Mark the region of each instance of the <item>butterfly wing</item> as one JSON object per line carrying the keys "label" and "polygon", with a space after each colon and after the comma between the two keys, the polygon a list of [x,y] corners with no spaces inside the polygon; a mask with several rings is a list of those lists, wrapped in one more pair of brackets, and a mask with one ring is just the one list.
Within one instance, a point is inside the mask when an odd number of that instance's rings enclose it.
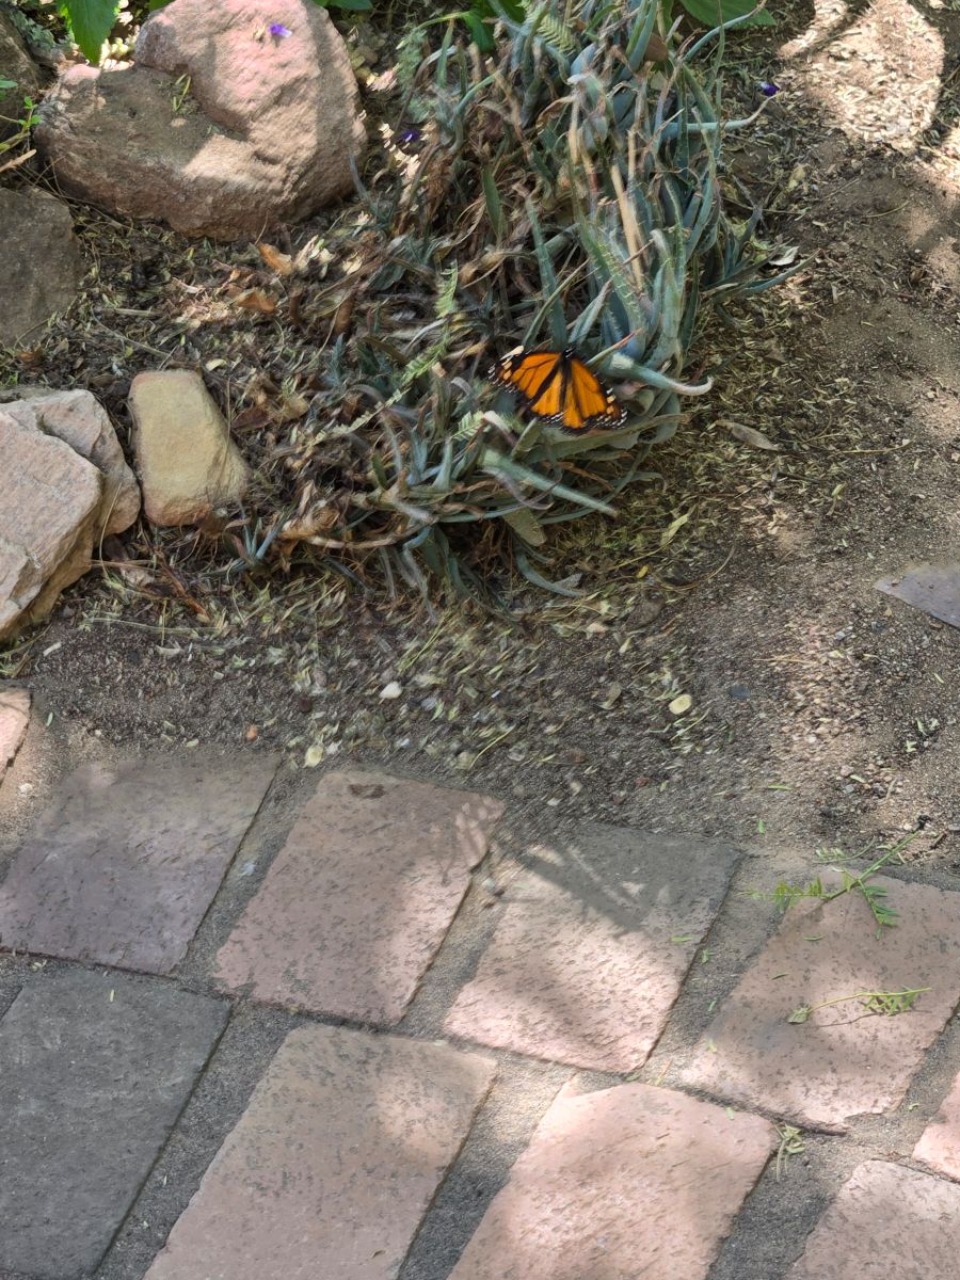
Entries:
{"label": "butterfly wing", "polygon": [[545,414],[533,407],[545,398],[549,404],[552,394],[559,405],[559,400],[555,388],[555,379],[559,373],[562,379],[563,354],[552,351],[538,351],[528,352],[521,349],[504,357],[493,369],[494,379],[520,395],[528,407],[540,416],[552,416],[556,408]]}
{"label": "butterfly wing", "polygon": [[567,383],[561,424],[566,430],[574,432],[597,428],[614,429],[622,424],[626,418],[626,410],[588,367],[574,355],[568,359]]}
{"label": "butterfly wing", "polygon": [[525,351],[521,349],[504,357],[493,369],[493,379],[520,395],[530,413],[574,433],[601,427],[611,429],[620,425],[626,419],[626,411],[586,365],[570,351]]}

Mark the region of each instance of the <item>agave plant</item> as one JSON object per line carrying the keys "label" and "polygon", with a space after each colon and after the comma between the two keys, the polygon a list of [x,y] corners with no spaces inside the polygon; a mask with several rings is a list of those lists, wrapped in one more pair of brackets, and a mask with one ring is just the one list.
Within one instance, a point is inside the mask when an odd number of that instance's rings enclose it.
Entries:
{"label": "agave plant", "polygon": [[[623,8],[592,0],[575,8],[543,0],[519,18],[501,9],[501,39],[491,59],[457,39],[452,23],[438,48],[415,63],[406,49],[407,116],[415,122],[421,150],[406,158],[391,201],[370,197],[381,238],[366,273],[367,322],[364,337],[338,347],[328,370],[329,394],[317,398],[310,419],[291,435],[286,464],[296,477],[291,511],[277,525],[276,545],[285,554],[309,544],[345,562],[376,554],[386,569],[425,590],[431,572],[462,587],[486,577],[487,557],[509,555],[533,581],[543,582],[535,563],[551,523],[598,512],[614,515],[613,497],[640,475],[651,446],[669,437],[682,419],[681,398],[707,393],[711,384],[683,381],[683,365],[704,302],[771,287],[780,277],[761,274],[762,261],[751,245],[757,217],[737,228],[724,211],[720,174],[723,134],[749,121],[720,122],[719,78],[705,56],[722,29],[680,48],[674,31],[658,31],[659,0],[629,0]],[[491,356],[517,344],[575,350],[615,383],[631,414],[622,429],[565,436],[546,423],[524,421],[486,379]],[[388,299],[404,289],[409,313],[399,316]]]}

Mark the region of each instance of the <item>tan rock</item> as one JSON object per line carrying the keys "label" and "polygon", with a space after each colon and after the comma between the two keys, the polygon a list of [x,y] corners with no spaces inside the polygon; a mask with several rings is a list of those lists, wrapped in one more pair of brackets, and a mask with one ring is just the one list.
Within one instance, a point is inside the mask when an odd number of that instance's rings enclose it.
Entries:
{"label": "tan rock", "polygon": [[154,371],[138,374],[131,384],[129,404],[134,423],[133,448],[143,490],[146,516],[154,525],[182,525],[202,520],[214,506],[240,501],[249,479],[249,468],[230,439],[227,425],[198,373],[187,371]]}
{"label": "tan rock", "polygon": [[61,590],[88,570],[104,485],[100,471],[63,441],[20,423],[0,408],[0,445],[4,464],[0,487],[0,640],[25,623],[48,615]]}
{"label": "tan rock", "polygon": [[61,439],[103,473],[105,482],[96,531],[97,535],[120,533],[136,520],[140,510],[140,493],[134,474],[126,462],[116,433],[105,410],[90,392],[82,390],[58,391],[32,388],[28,396],[5,403],[3,411],[22,425]]}

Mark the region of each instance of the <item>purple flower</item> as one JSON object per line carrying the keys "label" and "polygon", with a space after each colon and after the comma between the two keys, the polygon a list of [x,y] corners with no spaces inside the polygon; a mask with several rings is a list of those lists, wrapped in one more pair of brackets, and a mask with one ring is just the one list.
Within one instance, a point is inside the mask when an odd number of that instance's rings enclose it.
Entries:
{"label": "purple flower", "polygon": [[398,132],[395,137],[396,144],[400,146],[414,146],[423,140],[423,130],[412,126],[403,129]]}
{"label": "purple flower", "polygon": [[771,81],[761,81],[758,86],[761,93],[768,98],[775,96],[779,91],[779,86],[775,83]]}
{"label": "purple flower", "polygon": [[269,26],[269,34],[276,39],[285,39],[293,34],[291,30],[281,23],[274,23]]}

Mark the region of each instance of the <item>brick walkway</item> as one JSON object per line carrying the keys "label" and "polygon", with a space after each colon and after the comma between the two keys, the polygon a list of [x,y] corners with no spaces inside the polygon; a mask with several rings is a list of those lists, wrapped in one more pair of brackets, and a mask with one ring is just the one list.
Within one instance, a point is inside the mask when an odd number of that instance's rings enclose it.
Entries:
{"label": "brick walkway", "polygon": [[[79,769],[0,864],[0,1280],[641,1280],[867,1280],[880,1263],[899,1279],[942,1280],[960,1267],[960,1047],[960,893],[918,881],[884,880],[900,923],[880,936],[861,895],[794,907],[781,921],[769,904],[744,903],[751,876],[737,851],[714,842],[599,826],[526,848],[490,847],[502,810],[494,798],[368,772],[333,771],[293,799],[274,759],[255,754],[231,761],[157,759]],[[16,752],[29,709],[21,697],[0,697],[0,769]],[[926,988],[910,1012],[886,1017],[864,1007],[864,992]],[[787,1020],[802,1005],[813,1008],[805,1022]]]}

